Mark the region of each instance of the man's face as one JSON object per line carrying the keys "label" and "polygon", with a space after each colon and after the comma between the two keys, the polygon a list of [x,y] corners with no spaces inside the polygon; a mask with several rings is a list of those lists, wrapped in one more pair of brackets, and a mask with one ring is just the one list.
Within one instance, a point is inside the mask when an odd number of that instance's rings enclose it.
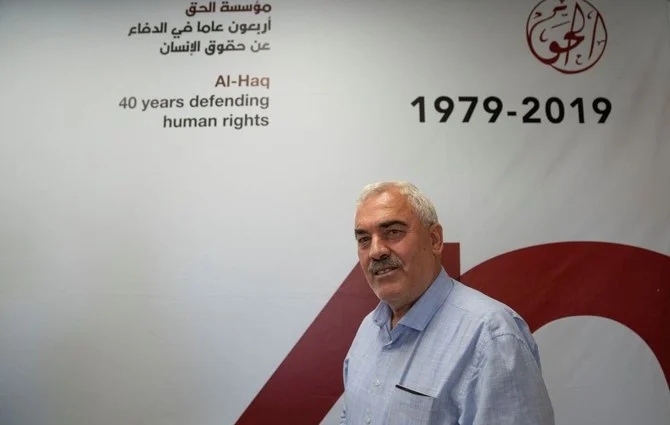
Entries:
{"label": "man's face", "polygon": [[357,209],[355,219],[355,235],[357,240],[359,260],[369,284],[379,299],[383,300],[395,309],[411,305],[425,290],[430,284],[439,270],[439,260],[442,248],[442,230],[439,224],[426,228],[406,198],[395,189],[370,196]]}

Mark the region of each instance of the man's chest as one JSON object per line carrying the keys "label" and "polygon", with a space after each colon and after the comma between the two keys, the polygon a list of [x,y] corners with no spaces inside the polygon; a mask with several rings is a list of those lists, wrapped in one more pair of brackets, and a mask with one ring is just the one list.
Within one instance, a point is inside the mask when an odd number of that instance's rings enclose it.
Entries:
{"label": "man's chest", "polygon": [[457,424],[460,410],[461,390],[460,386],[463,379],[463,371],[456,355],[448,350],[423,349],[433,345],[417,339],[396,345],[368,347],[364,350],[352,352],[348,360],[347,392],[344,396],[348,411],[347,415],[351,424],[434,424]]}

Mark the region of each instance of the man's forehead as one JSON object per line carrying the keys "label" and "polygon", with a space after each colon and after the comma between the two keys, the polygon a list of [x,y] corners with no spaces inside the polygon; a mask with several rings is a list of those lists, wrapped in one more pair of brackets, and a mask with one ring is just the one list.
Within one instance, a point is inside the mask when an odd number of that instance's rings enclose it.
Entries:
{"label": "man's forehead", "polygon": [[362,203],[356,210],[355,223],[356,228],[362,228],[375,227],[393,221],[403,222],[407,223],[413,219],[415,214],[404,196],[398,193],[384,192],[384,193],[372,195]]}

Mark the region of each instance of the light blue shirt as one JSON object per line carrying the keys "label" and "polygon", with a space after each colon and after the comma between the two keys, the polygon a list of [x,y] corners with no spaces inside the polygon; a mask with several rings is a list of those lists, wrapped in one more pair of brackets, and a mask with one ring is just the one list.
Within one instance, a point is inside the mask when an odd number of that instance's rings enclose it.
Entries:
{"label": "light blue shirt", "polygon": [[507,306],[451,278],[442,270],[435,281],[392,330],[390,326],[391,310],[383,301],[363,320],[344,362],[344,409],[340,423],[351,425],[433,424],[453,425],[554,425],[553,409],[542,377],[538,348],[527,325],[522,318]]}

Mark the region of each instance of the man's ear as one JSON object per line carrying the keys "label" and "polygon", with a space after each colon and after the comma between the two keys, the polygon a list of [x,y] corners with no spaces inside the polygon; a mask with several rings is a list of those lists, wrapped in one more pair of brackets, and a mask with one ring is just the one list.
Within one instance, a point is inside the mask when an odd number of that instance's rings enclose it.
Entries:
{"label": "man's ear", "polygon": [[429,228],[431,238],[431,242],[432,250],[434,254],[441,254],[444,246],[443,241],[443,230],[442,226],[438,223],[431,225],[430,230]]}

